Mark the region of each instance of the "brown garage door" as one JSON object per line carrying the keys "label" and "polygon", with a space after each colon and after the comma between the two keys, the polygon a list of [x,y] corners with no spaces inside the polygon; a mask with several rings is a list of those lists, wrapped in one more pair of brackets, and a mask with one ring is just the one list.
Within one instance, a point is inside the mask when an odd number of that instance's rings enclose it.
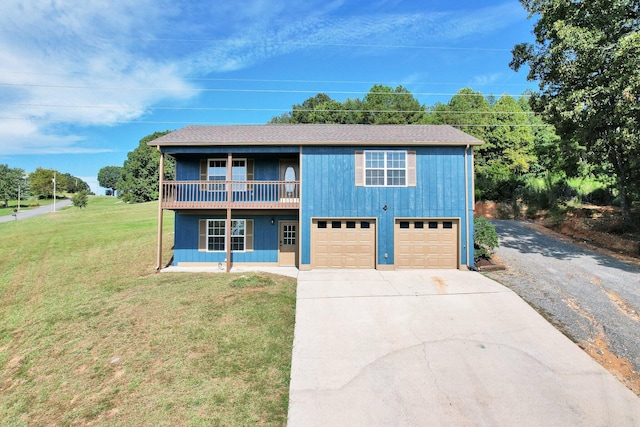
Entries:
{"label": "brown garage door", "polygon": [[374,220],[356,219],[315,219],[312,223],[311,256],[312,268],[375,268],[375,224]]}
{"label": "brown garage door", "polygon": [[458,220],[418,219],[398,219],[395,223],[395,268],[458,268]]}

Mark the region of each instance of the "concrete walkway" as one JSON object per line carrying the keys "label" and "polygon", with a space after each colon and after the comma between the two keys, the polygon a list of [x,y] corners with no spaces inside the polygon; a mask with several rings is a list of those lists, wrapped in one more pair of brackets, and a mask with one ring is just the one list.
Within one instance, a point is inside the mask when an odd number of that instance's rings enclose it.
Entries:
{"label": "concrete walkway", "polygon": [[290,390],[289,426],[515,426],[640,426],[640,399],[539,315],[513,292],[478,273],[451,270],[383,271],[321,271],[299,272],[295,332]]}

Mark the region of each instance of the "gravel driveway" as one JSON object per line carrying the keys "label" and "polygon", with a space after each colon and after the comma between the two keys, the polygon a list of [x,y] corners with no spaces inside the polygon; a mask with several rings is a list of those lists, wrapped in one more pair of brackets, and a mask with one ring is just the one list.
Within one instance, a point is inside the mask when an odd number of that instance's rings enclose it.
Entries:
{"label": "gravel driveway", "polygon": [[507,267],[506,271],[488,273],[489,276],[509,287],[540,312],[564,333],[574,340],[636,392],[640,394],[640,304],[640,267],[580,246],[561,236],[533,224],[517,221],[493,221],[500,238],[500,247],[495,252]]}

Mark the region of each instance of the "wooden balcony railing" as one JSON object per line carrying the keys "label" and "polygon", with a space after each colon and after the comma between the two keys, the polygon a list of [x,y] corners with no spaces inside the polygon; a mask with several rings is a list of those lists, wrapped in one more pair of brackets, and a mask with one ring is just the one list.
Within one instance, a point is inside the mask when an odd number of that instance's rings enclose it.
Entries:
{"label": "wooden balcony railing", "polygon": [[166,209],[205,209],[238,208],[289,209],[299,209],[300,186],[298,181],[183,181],[164,181],[163,186],[163,194],[161,206]]}

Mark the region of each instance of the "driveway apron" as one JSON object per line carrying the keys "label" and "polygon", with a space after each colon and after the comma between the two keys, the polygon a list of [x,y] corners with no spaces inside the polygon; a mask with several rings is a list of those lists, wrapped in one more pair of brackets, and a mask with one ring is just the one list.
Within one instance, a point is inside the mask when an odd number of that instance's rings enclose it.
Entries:
{"label": "driveway apron", "polygon": [[547,426],[640,425],[640,399],[544,319],[513,292],[478,273],[453,270],[405,270],[384,272],[372,270],[321,270],[299,273],[288,426],[414,426],[435,425],[484,426],[543,425]]}

